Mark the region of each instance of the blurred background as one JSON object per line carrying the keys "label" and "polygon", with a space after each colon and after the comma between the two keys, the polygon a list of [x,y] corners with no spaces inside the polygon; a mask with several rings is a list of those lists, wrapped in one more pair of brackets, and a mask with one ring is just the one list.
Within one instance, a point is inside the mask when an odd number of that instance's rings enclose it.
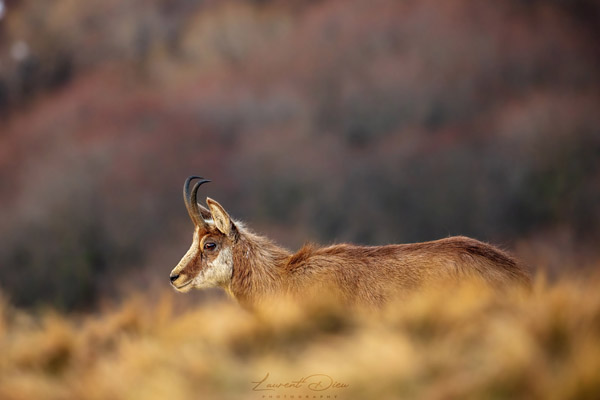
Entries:
{"label": "blurred background", "polygon": [[502,2],[411,0],[232,1],[154,0],[0,0],[0,288],[16,305],[81,311],[134,291],[168,290],[168,274],[191,244],[192,228],[180,191],[185,177],[196,173],[214,181],[202,187],[201,195],[216,198],[234,217],[293,250],[307,241],[381,244],[431,240],[461,233],[500,245],[551,276],[600,267],[600,2],[593,0],[511,0]]}

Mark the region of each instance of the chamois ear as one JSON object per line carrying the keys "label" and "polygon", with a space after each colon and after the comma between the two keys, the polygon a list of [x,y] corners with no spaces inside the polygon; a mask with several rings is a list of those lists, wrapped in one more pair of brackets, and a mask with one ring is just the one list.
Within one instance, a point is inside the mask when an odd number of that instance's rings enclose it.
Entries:
{"label": "chamois ear", "polygon": [[213,220],[218,230],[222,233],[228,236],[232,234],[235,228],[228,213],[224,209],[220,204],[211,198],[207,198],[206,202],[208,206]]}

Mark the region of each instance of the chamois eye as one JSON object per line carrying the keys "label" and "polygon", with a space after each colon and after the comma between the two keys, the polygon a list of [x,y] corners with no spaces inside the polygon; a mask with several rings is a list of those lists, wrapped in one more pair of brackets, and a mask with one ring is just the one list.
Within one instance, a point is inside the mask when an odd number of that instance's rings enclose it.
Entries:
{"label": "chamois eye", "polygon": [[212,250],[216,249],[217,245],[215,243],[211,242],[208,242],[204,244],[204,249],[209,251]]}

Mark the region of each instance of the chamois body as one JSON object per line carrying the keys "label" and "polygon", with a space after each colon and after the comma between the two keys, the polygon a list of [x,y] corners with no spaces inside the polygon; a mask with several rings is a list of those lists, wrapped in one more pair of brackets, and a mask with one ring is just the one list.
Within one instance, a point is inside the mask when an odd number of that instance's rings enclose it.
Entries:
{"label": "chamois body", "polygon": [[348,304],[380,306],[389,300],[415,288],[434,283],[455,283],[465,279],[479,279],[495,288],[518,284],[529,285],[529,277],[522,266],[508,254],[492,246],[467,237],[453,237],[429,242],[368,247],[344,244],[323,247],[308,245],[293,253],[252,232],[241,223],[233,220],[215,200],[207,199],[208,210],[196,203],[196,193],[199,186],[206,181],[199,181],[189,195],[189,181],[196,177],[190,177],[184,185],[184,199],[196,227],[192,246],[171,274],[171,282],[177,290],[184,292],[193,288],[222,287],[243,305],[250,307],[274,297],[285,296],[301,299],[309,295],[320,294],[334,297]]}
{"label": "chamois body", "polygon": [[381,306],[387,301],[415,288],[430,284],[442,283],[455,283],[465,279],[479,279],[494,287],[503,287],[516,284],[529,285],[529,277],[514,259],[504,252],[492,246],[467,237],[453,237],[429,242],[380,246],[361,246],[341,244],[324,247],[309,244],[292,254],[263,238],[244,232],[243,237],[233,254],[234,266],[231,281],[227,291],[244,305],[252,305],[274,296],[282,295],[300,298],[315,291],[338,298],[349,304]]}

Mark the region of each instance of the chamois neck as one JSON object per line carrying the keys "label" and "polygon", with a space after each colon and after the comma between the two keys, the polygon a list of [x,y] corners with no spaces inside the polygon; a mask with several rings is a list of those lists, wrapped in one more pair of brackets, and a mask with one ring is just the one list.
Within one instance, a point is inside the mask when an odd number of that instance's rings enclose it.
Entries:
{"label": "chamois neck", "polygon": [[241,303],[247,306],[251,306],[267,296],[280,292],[283,288],[284,281],[282,275],[283,269],[291,254],[288,250],[276,244],[267,238],[257,235],[244,229],[240,233],[237,243],[234,247],[233,258],[234,263],[231,283],[229,287],[230,293]]}

